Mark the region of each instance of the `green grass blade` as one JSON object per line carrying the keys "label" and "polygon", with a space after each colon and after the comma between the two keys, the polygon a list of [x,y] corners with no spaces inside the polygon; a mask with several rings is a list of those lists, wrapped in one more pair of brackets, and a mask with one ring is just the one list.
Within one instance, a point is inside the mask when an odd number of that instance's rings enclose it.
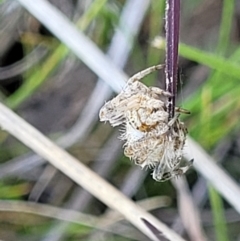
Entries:
{"label": "green grass blade", "polygon": [[216,54],[211,53],[192,47],[189,46],[185,44],[181,43],[179,47],[179,55],[188,59],[207,66],[222,73],[224,73],[228,75],[233,77],[238,78],[240,77],[240,68],[239,64],[236,63],[219,56]]}
{"label": "green grass blade", "polygon": [[226,222],[224,214],[224,210],[222,198],[221,197],[214,188],[210,185],[208,187],[210,200],[213,213],[213,217],[215,226],[216,238],[217,241],[229,241],[226,226]]}
{"label": "green grass blade", "polygon": [[[220,97],[226,93],[228,93],[234,89],[240,89],[240,86],[238,85],[239,81],[239,77],[237,78],[232,78],[231,76],[221,73],[217,71],[217,72],[212,73],[211,77],[204,83],[204,86],[209,88],[213,88],[214,90],[212,93],[212,97],[213,101]],[[184,106],[189,109],[193,112],[198,112],[199,110],[199,106],[198,104],[202,88],[199,88],[197,91],[187,98],[184,102]],[[240,58],[240,48],[238,48],[232,55],[229,59],[232,62],[239,64]]]}
{"label": "green grass blade", "polygon": [[[240,65],[235,62],[228,59],[222,57],[216,54],[205,51],[182,43],[180,43],[179,46],[179,55],[183,57],[196,62],[200,64],[202,64],[220,72],[236,78],[240,78]],[[155,47],[159,49],[165,49],[164,39],[160,38],[154,40],[153,45]],[[238,59],[240,59],[240,56],[238,56]]]}
{"label": "green grass blade", "polygon": [[228,46],[231,30],[233,17],[234,11],[235,1],[233,0],[224,0],[223,3],[223,7],[221,23],[218,46],[217,47],[216,52],[220,54],[225,54],[226,51]]}

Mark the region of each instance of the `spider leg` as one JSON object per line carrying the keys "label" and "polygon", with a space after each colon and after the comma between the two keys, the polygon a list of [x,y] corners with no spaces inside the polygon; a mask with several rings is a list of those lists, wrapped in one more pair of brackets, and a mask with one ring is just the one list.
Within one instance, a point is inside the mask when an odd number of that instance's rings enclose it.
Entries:
{"label": "spider leg", "polygon": [[166,97],[172,97],[172,94],[169,92],[161,89],[157,87],[149,87],[150,91],[154,94],[158,95],[162,95]]}
{"label": "spider leg", "polygon": [[158,164],[155,167],[152,174],[154,180],[158,181],[162,181],[162,178],[165,172],[164,173],[166,165],[166,164],[165,160],[161,159],[163,160],[160,160]]}
{"label": "spider leg", "polygon": [[162,182],[172,179],[175,175],[176,174],[170,171],[166,171],[164,172],[166,164],[162,169],[161,171],[160,168],[161,168],[158,164],[157,168],[156,166],[152,174],[154,180],[159,181],[157,182]]}
{"label": "spider leg", "polygon": [[177,177],[182,175],[187,172],[187,170],[191,167],[193,163],[193,159],[189,161],[188,162],[186,165],[182,167],[178,167],[173,170],[173,177]]}
{"label": "spider leg", "polygon": [[154,180],[159,181],[165,181],[169,179],[171,179],[172,175],[170,171],[166,171],[169,170],[168,164],[167,147],[167,143],[165,140],[163,150],[164,150],[159,160],[158,159],[158,164],[156,165],[152,174]]}
{"label": "spider leg", "polygon": [[153,179],[157,180],[155,181],[163,182],[167,180],[172,179],[174,177],[178,177],[182,175],[192,166],[193,160],[191,160],[186,166],[182,167],[176,167],[175,169],[165,172],[163,172],[165,168],[165,166],[162,171],[161,173],[160,169],[160,165],[157,166],[154,170],[153,175]]}
{"label": "spider leg", "polygon": [[174,126],[173,125],[177,120],[179,118],[180,114],[176,114],[168,123],[168,126],[170,127]]}
{"label": "spider leg", "polygon": [[140,80],[151,73],[155,71],[163,68],[165,66],[163,65],[157,65],[150,67],[144,70],[139,72],[131,77],[128,81],[127,83],[129,84]]}
{"label": "spider leg", "polygon": [[175,111],[179,113],[187,114],[191,114],[191,112],[183,108],[179,107],[175,107]]}

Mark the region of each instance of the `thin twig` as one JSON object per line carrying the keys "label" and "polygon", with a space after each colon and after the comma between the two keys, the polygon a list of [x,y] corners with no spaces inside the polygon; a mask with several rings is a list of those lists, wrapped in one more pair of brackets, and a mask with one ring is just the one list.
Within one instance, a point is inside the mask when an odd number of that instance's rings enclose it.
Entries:
{"label": "thin twig", "polygon": [[165,68],[165,72],[166,90],[172,94],[172,95],[173,96],[168,99],[167,110],[169,114],[169,118],[171,119],[174,117],[175,105],[175,99],[177,91],[178,69],[178,54],[179,32],[180,10],[180,0],[167,0],[166,3],[166,27],[165,25],[166,33],[166,53]]}

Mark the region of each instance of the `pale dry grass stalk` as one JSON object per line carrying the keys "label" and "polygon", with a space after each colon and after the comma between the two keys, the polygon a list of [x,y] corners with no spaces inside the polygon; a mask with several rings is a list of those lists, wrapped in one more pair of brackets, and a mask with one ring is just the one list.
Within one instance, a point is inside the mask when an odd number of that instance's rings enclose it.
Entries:
{"label": "pale dry grass stalk", "polygon": [[[93,215],[81,213],[81,212],[57,207],[45,204],[41,204],[33,202],[18,201],[6,200],[0,200],[0,212],[10,212],[14,214],[20,213],[31,214],[40,216],[45,217],[52,218],[63,221],[67,223],[73,223],[93,228],[95,230],[97,229],[105,232],[119,235],[126,238],[136,240],[138,235],[140,236],[132,226],[127,226],[128,232],[122,232],[122,229],[127,227],[126,226],[117,222],[124,220],[124,217],[116,211],[112,211],[111,220],[112,221],[109,225],[109,218],[104,215],[98,217]],[[169,198],[165,197],[154,197],[139,201],[136,203],[144,209],[148,211],[163,207],[169,204]],[[115,225],[119,228],[114,228]]]}
{"label": "pale dry grass stalk", "polygon": [[186,151],[185,155],[186,159],[190,158],[194,158],[193,166],[200,172],[202,176],[212,184],[215,188],[236,210],[236,211],[240,213],[240,204],[239,200],[240,194],[240,187],[222,167],[216,164],[215,160],[208,154],[204,150],[201,146],[192,139],[188,137],[186,145]]}
{"label": "pale dry grass stalk", "polygon": [[191,196],[190,191],[188,187],[187,182],[185,177],[180,177],[177,179],[173,180],[173,183],[177,191],[178,208],[181,219],[185,229],[191,239],[191,240],[198,241],[206,241],[206,237],[201,226],[199,211]]}
{"label": "pale dry grass stalk", "polygon": [[[112,210],[108,215],[102,214],[104,215],[98,217],[91,215],[82,213],[78,211],[71,210],[57,207],[45,204],[41,204],[33,202],[5,200],[0,200],[0,212],[10,212],[32,214],[52,218],[74,223],[80,224],[88,226],[95,228],[96,227],[100,229],[111,225],[124,219],[124,217],[118,212]],[[170,202],[169,198],[165,196],[155,196],[157,197],[148,198],[137,202],[136,204],[142,208],[147,211],[153,210],[159,208],[168,206]]]}

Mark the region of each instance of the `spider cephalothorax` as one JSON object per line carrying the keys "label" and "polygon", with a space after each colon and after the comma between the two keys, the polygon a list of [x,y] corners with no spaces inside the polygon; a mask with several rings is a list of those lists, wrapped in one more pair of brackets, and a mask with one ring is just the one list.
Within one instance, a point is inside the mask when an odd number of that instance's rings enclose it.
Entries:
{"label": "spider cephalothorax", "polygon": [[[182,162],[183,148],[185,143],[187,131],[184,125],[179,119],[180,113],[190,113],[186,110],[176,107],[175,112],[177,113],[169,122],[169,116],[166,110],[166,97],[170,97],[171,94],[157,87],[149,87],[138,81],[155,70],[162,68],[162,64],[157,66],[154,66],[138,73],[129,79],[125,87],[116,97],[109,101],[101,108],[99,116],[101,121],[109,121],[112,126],[123,125],[123,132],[120,138],[125,141],[124,148],[124,154],[132,160],[138,165],[144,167],[146,166],[154,169],[153,174],[153,178],[158,181],[164,181],[181,174],[185,173],[191,164],[191,161],[181,167]],[[159,98],[163,96],[162,100]]]}

